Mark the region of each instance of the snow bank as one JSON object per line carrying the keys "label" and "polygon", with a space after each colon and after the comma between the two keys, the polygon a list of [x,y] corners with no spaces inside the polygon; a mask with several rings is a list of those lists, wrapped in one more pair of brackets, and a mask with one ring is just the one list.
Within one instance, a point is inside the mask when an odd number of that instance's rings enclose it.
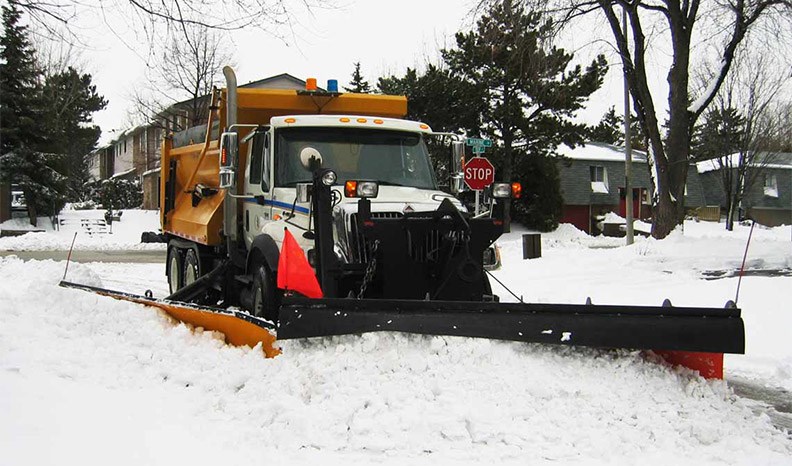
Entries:
{"label": "snow bank", "polygon": [[[60,226],[60,230],[53,230],[48,219],[39,223],[48,231],[27,233],[21,236],[0,238],[0,250],[16,251],[69,250],[76,232],[77,236],[74,246],[74,250],[164,250],[166,246],[161,243],[141,243],[141,234],[146,231],[156,231],[160,229],[158,211],[134,210],[124,210],[120,221],[111,223],[112,233],[90,235],[77,225]],[[60,218],[72,220],[87,219],[104,219],[105,210],[65,210],[60,213]],[[0,229],[17,229],[20,224],[30,226],[27,219],[12,219],[0,225]]]}
{"label": "snow bank", "polygon": [[[689,221],[663,241],[637,236],[633,245],[625,247],[623,238],[591,237],[569,225],[562,225],[554,232],[542,235],[542,258],[522,260],[520,232],[512,233],[499,240],[504,266],[494,275],[526,302],[557,303],[583,303],[590,297],[595,304],[660,305],[666,297],[676,306],[723,307],[727,301],[735,299],[738,279],[750,227],[736,224],[734,232],[725,231],[723,224]],[[745,264],[746,271],[779,271],[779,276],[752,276],[743,278],[738,302],[746,328],[746,355],[726,355],[726,372],[792,391],[792,347],[789,343],[789,330],[792,326],[792,312],[787,311],[792,298],[792,277],[785,275],[792,267],[792,245],[789,227],[767,228],[756,225]],[[493,282],[493,290],[504,301],[517,301],[506,289]],[[714,274],[728,278],[709,280]]]}
{"label": "snow bank", "polygon": [[[157,310],[56,286],[63,272],[61,262],[24,262],[14,257],[0,259],[0,412],[0,463],[55,464],[174,464],[239,464],[264,458],[275,463],[304,464],[308,462],[397,464],[428,463],[612,464],[617,463],[680,464],[788,464],[792,442],[763,415],[756,415],[720,381],[705,381],[687,372],[647,362],[636,352],[613,352],[456,338],[379,334],[282,342],[284,354],[272,360],[263,359],[260,349],[230,348],[217,335],[177,325]],[[101,286],[100,279],[88,265],[71,264],[70,279]]]}

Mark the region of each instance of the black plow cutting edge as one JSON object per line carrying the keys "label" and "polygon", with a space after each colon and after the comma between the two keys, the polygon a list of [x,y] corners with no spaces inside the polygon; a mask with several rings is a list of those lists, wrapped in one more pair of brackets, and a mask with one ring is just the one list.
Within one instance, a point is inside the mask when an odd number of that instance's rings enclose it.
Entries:
{"label": "black plow cutting edge", "polygon": [[278,339],[285,339],[352,334],[381,331],[393,331],[431,335],[457,336],[593,347],[688,351],[744,354],[744,326],[738,308],[651,307],[605,305],[543,304],[365,299],[361,300],[337,298],[313,299],[298,297],[284,297],[279,317]]}

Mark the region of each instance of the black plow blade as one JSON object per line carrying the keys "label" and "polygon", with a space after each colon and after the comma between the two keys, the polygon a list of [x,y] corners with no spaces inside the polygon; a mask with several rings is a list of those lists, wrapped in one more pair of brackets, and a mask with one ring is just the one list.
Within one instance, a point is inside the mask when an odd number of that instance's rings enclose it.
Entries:
{"label": "black plow blade", "polygon": [[431,335],[458,336],[591,347],[689,351],[744,354],[744,328],[739,309],[729,308],[649,307],[631,306],[473,302],[356,299],[284,297],[279,319],[278,339],[285,339],[352,334],[380,331],[393,331]]}

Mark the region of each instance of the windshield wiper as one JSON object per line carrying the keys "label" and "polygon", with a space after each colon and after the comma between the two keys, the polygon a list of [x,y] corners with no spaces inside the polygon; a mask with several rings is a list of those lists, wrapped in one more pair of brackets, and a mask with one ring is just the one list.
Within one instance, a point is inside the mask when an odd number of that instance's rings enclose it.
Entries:
{"label": "windshield wiper", "polygon": [[387,181],[379,181],[378,179],[377,183],[382,186],[403,186],[401,187],[408,186],[408,185],[398,183]]}

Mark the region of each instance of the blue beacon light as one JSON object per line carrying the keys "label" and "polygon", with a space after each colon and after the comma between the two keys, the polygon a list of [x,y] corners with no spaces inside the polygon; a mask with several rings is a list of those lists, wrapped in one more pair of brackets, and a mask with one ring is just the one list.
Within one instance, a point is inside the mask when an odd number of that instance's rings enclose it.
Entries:
{"label": "blue beacon light", "polygon": [[329,79],[327,82],[327,91],[330,92],[338,92],[338,81],[335,79]]}

